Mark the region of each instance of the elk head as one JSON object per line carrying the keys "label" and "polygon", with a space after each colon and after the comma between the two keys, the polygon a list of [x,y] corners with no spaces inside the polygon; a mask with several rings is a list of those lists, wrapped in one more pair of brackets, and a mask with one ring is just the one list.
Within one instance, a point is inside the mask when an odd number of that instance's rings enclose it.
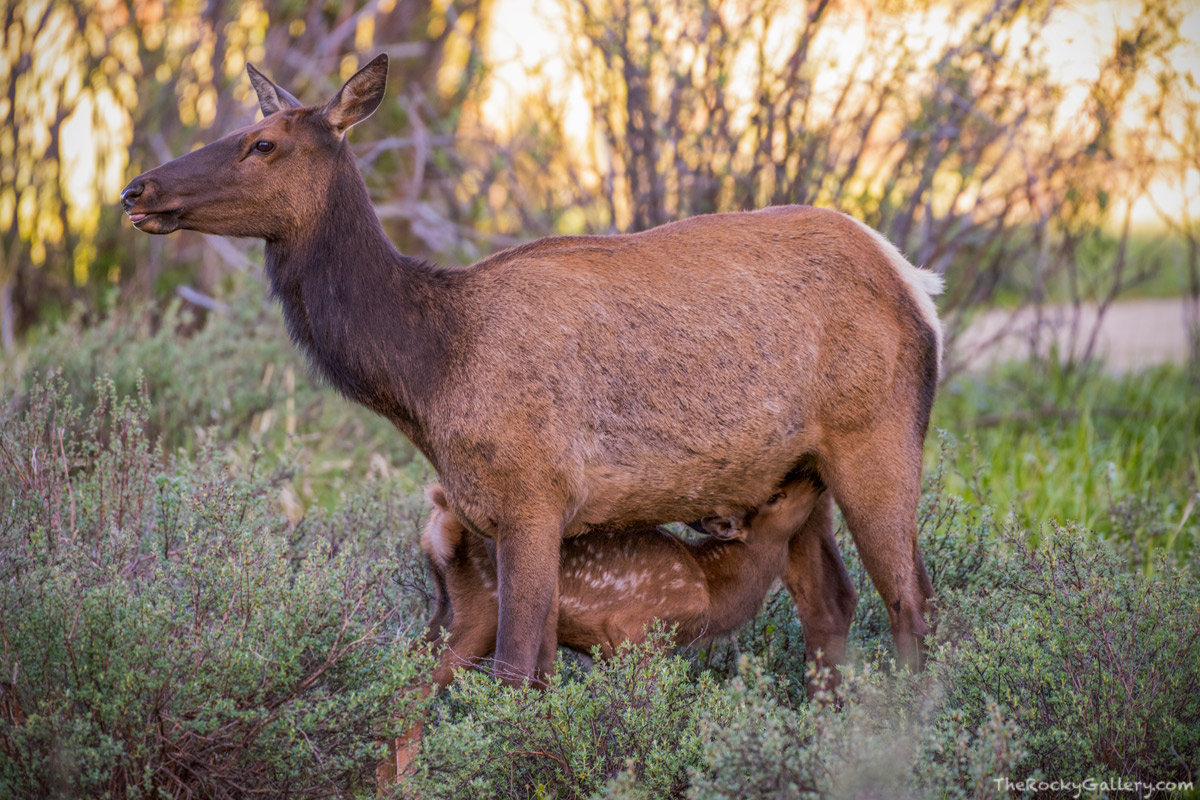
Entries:
{"label": "elk head", "polygon": [[250,65],[246,67],[264,117],[260,122],[235,131],[210,144],[135,177],[120,194],[121,203],[134,226],[145,233],[166,234],[182,229],[220,235],[262,238],[271,241],[285,239],[308,224],[327,201],[332,178],[342,161],[354,162],[345,140],[346,130],[370,116],[379,105],[385,92],[388,58],[382,53],[347,81],[337,94],[322,106],[305,106]]}
{"label": "elk head", "polygon": [[810,481],[803,479],[786,484],[782,487],[758,508],[731,515],[706,517],[701,522],[704,530],[713,537],[728,541],[745,541],[753,528],[758,537],[788,540],[804,524],[820,492]]}

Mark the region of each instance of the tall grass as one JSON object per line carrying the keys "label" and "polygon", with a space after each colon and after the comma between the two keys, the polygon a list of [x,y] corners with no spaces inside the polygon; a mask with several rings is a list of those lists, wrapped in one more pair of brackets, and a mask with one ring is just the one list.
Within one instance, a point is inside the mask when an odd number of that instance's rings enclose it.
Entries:
{"label": "tall grass", "polygon": [[[1011,365],[984,374],[960,375],[941,388],[932,423],[953,443],[954,469],[948,479],[947,490],[1013,515],[1021,525],[1035,529],[1046,520],[1069,521],[1119,540],[1143,561],[1161,549],[1190,550],[1200,534],[1200,514],[1196,508],[1200,483],[1200,389],[1177,366],[1158,367],[1134,374],[1113,377],[1096,369],[1083,375],[1064,372],[1048,365]],[[927,448],[927,464],[934,464],[940,448],[932,436]]]}

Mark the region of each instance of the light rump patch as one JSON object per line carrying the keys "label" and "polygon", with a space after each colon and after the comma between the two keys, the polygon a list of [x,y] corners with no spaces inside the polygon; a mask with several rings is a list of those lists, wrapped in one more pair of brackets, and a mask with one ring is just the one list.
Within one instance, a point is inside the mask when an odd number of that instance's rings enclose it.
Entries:
{"label": "light rump patch", "polygon": [[459,526],[450,526],[439,524],[442,515],[450,513],[448,502],[441,486],[435,484],[426,488],[425,493],[427,499],[434,508],[422,531],[421,542],[422,548],[433,563],[444,569],[451,559],[453,552],[466,531]]}
{"label": "light rump patch", "polygon": [[860,228],[874,239],[898,275],[908,288],[912,298],[922,318],[936,337],[938,364],[940,370],[943,351],[943,339],[944,333],[933,298],[944,291],[944,281],[942,277],[926,269],[916,267],[907,260],[895,245],[880,232],[851,216],[845,213],[846,218],[852,221]]}

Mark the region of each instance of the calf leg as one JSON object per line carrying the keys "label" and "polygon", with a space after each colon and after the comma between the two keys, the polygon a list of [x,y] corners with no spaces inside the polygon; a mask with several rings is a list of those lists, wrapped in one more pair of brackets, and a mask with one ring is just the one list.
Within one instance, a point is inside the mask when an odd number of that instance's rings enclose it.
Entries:
{"label": "calf leg", "polygon": [[[832,685],[836,685],[840,679],[835,666],[844,659],[848,634],[857,601],[857,593],[846,570],[834,537],[832,494],[824,492],[804,525],[792,538],[789,544],[789,559],[784,582],[795,604],[803,629],[806,647],[806,660],[820,667],[832,667]],[[818,687],[809,685],[810,694]]]}
{"label": "calf leg", "polygon": [[428,623],[424,638],[426,642],[437,643],[441,638],[443,629],[448,630],[452,624],[453,610],[450,602],[446,576],[443,571],[432,558],[427,557],[426,562],[434,583],[434,612]]}
{"label": "calf leg", "polygon": [[[449,642],[444,645],[438,655],[438,665],[435,669],[432,683],[421,686],[415,693],[422,699],[449,684],[458,668],[478,664],[493,650],[496,638],[496,632],[493,613],[491,625],[484,619],[479,624],[461,625],[452,625],[449,632]],[[389,760],[376,769],[377,785],[382,788],[405,773],[416,756],[422,735],[423,720],[419,720],[412,728],[389,744]]]}
{"label": "calf leg", "polygon": [[[376,782],[378,793],[382,796],[386,788],[390,786],[406,772],[417,754],[423,731],[423,718],[420,718],[408,731],[388,743],[389,754],[387,760],[376,766]],[[433,685],[426,684],[418,690],[417,695],[422,700],[428,697],[433,691]]]}
{"label": "calf leg", "polygon": [[[495,598],[485,590],[469,593],[462,591],[463,579],[459,575],[456,601],[452,603],[446,573],[430,559],[429,564],[435,581],[436,607],[424,639],[433,644],[438,658],[432,682],[419,687],[414,694],[422,700],[451,682],[458,667],[478,664],[495,648],[497,611]],[[412,728],[389,743],[389,758],[376,768],[377,786],[381,792],[406,772],[417,754],[422,734],[423,720],[419,718]],[[443,625],[448,635],[448,643],[442,637]],[[475,576],[467,576],[466,583],[473,583]]]}

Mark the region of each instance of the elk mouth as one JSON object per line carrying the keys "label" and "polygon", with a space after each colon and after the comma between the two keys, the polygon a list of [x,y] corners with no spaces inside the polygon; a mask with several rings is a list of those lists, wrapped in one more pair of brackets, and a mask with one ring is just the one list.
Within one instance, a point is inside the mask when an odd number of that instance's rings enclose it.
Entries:
{"label": "elk mouth", "polygon": [[134,227],[143,232],[154,234],[165,234],[173,232],[179,228],[179,221],[178,216],[180,209],[176,208],[157,211],[141,211],[135,212],[131,210],[127,212],[130,220]]}

